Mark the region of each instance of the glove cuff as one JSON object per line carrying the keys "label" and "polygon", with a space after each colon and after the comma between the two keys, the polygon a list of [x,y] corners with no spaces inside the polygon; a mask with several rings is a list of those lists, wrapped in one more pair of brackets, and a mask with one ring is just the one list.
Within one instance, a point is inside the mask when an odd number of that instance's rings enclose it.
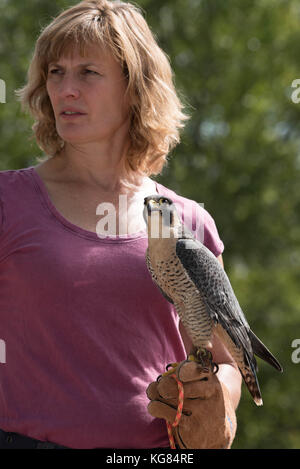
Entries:
{"label": "glove cuff", "polygon": [[230,394],[227,387],[222,383],[220,383],[221,385],[222,390],[223,394],[225,411],[225,415],[226,423],[225,421],[227,438],[228,443],[226,445],[224,449],[230,449],[235,437],[237,429],[237,422],[235,410],[232,402]]}

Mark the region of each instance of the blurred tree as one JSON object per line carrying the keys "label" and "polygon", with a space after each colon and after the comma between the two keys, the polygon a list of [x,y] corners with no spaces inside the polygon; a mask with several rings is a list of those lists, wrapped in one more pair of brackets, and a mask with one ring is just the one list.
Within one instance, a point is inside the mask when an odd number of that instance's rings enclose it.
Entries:
{"label": "blurred tree", "polygon": [[[192,118],[183,133],[182,144],[175,149],[168,166],[158,180],[182,194],[205,204],[205,208],[213,215],[225,245],[225,267],[242,306],[253,329],[278,357],[285,369],[282,376],[259,360],[259,378],[264,401],[263,408],[256,408],[245,391],[238,410],[238,433],[234,444],[234,448],[300,448],[300,406],[298,402],[298,378],[300,366],[291,361],[293,339],[300,337],[300,270],[300,197],[299,184],[300,162],[300,106],[291,101],[291,82],[300,76],[298,57],[300,7],[297,0],[206,0],[139,0],[138,4],[144,9],[146,17],[160,44],[170,57],[175,74],[176,85]],[[7,104],[0,104],[0,169],[18,168],[35,164],[35,157],[42,154],[34,142],[29,140],[32,120],[22,114],[13,90],[23,85],[35,41],[41,28],[64,7],[77,3],[76,1],[0,0],[0,79],[5,80],[7,87]]]}
{"label": "blurred tree", "polygon": [[264,403],[263,408],[254,408],[246,392],[238,409],[238,432],[234,448],[300,448],[300,407],[297,402],[298,385],[296,377],[300,370],[300,366],[291,362],[291,341],[299,335],[300,327],[299,263],[300,259],[300,201],[299,180],[300,172],[299,143],[300,107],[291,101],[291,82],[300,76],[300,70],[297,61],[300,8],[298,2],[290,0],[263,1],[181,0],[165,1],[159,5],[152,0],[140,0],[153,30],[157,33],[161,46],[167,51],[175,71],[176,84],[188,105],[192,117],[184,132],[182,144],[174,151],[169,166],[159,180],[184,195],[204,203],[206,208],[214,217],[225,246],[224,259],[226,268],[241,304],[253,329],[279,358],[284,368],[284,374],[280,375],[259,360],[260,380]]}

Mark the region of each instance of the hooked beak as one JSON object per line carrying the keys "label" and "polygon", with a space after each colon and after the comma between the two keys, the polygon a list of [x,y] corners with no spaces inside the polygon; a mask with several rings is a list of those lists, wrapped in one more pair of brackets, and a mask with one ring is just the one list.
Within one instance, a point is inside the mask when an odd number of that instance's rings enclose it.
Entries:
{"label": "hooked beak", "polygon": [[151,198],[151,196],[149,196],[144,199],[144,207],[143,216],[146,223],[147,225],[148,223],[148,217],[152,215],[150,214],[155,211],[160,211],[160,206],[159,202]]}
{"label": "hooked beak", "polygon": [[145,200],[145,205],[147,209],[148,215],[149,215],[154,211],[159,211],[161,209],[160,205],[158,201],[152,199],[148,199],[147,202]]}

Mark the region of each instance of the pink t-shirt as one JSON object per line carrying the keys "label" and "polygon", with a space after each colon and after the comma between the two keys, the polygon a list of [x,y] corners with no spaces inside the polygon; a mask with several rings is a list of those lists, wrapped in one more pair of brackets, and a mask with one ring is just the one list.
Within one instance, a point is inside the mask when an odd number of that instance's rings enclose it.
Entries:
{"label": "pink t-shirt", "polygon": [[[0,172],[0,338],[6,345],[6,363],[0,363],[0,428],[9,431],[75,448],[153,448],[169,446],[165,421],[151,417],[147,411],[146,388],[165,368],[168,363],[185,360],[185,351],[178,329],[178,318],[173,306],[164,299],[147,270],[145,259],[147,244],[146,232],[119,238],[99,238],[97,234],[78,227],[65,219],[52,204],[45,186],[34,167]],[[157,183],[158,192],[173,199],[179,208],[184,205],[185,222],[192,228],[196,226],[198,239],[204,236],[204,243],[217,257],[224,249],[212,218],[204,209],[194,202],[179,196]]]}

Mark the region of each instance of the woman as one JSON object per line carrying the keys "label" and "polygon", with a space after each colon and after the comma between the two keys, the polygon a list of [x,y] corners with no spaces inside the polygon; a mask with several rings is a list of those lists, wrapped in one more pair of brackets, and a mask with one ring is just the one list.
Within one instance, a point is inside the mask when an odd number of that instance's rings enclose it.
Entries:
{"label": "woman", "polygon": [[[6,364],[1,367],[0,420],[2,447],[53,447],[57,445],[73,448],[144,448],[167,447],[169,443],[164,420],[152,418],[147,411],[146,389],[169,362],[182,361],[190,344],[173,308],[162,296],[151,280],[145,261],[147,238],[143,216],[143,198],[157,192],[171,197],[178,204],[192,209],[190,222],[198,217],[204,230],[204,242],[220,260],[223,248],[213,220],[204,209],[151,180],[150,176],[161,172],[171,148],[179,142],[179,131],[186,119],[172,82],[172,73],[167,58],[158,46],[138,9],[131,4],[100,0],[81,3],[63,12],[44,29],[38,39],[28,75],[28,83],[18,93],[24,106],[28,107],[35,119],[33,129],[38,143],[47,156],[37,166],[0,173],[2,222],[1,231],[1,311],[2,337],[6,345]],[[218,378],[228,390],[232,406],[237,407],[240,395],[240,376],[227,351],[215,340],[213,348],[214,359],[219,365]]]}

